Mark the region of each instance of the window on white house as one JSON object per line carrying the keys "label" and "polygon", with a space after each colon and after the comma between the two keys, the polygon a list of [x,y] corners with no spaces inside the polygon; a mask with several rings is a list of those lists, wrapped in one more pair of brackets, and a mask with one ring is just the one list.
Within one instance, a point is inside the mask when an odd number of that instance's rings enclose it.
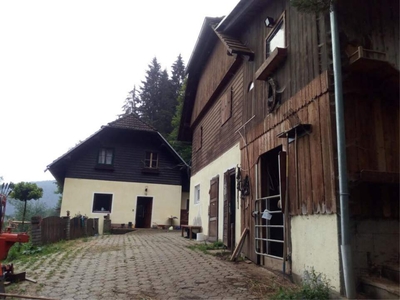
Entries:
{"label": "window on white house", "polygon": [[98,157],[98,164],[108,165],[112,165],[113,163],[113,153],[114,153],[113,149],[107,148],[103,148],[101,149],[100,149]]}
{"label": "window on white house", "polygon": [[146,152],[145,165],[146,169],[147,168],[157,169],[158,167],[158,154],[153,152]]}
{"label": "window on white house", "polygon": [[280,19],[274,27],[269,35],[266,40],[266,58],[268,58],[273,51],[277,48],[284,48],[286,47],[285,36],[285,19],[286,18],[282,17]]}
{"label": "window on white house", "polygon": [[194,196],[194,204],[199,204],[200,202],[200,185],[196,185],[195,187]]}
{"label": "window on white house", "polygon": [[112,205],[112,201],[113,195],[111,194],[96,193],[94,194],[92,212],[95,213],[111,213]]}

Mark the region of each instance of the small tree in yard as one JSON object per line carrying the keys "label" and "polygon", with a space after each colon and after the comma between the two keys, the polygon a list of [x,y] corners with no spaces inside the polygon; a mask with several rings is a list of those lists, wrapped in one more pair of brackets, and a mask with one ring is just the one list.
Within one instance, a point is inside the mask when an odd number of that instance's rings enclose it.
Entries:
{"label": "small tree in yard", "polygon": [[25,218],[27,201],[30,200],[36,200],[40,199],[43,195],[43,189],[38,187],[35,183],[21,182],[14,186],[13,190],[11,193],[10,197],[17,200],[24,201],[24,208],[22,222],[22,229],[24,226],[24,222]]}

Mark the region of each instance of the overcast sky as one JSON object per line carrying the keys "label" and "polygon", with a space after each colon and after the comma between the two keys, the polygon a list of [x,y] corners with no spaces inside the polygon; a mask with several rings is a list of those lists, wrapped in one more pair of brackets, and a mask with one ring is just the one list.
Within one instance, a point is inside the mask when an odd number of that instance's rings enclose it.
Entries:
{"label": "overcast sky", "polygon": [[0,174],[7,182],[54,180],[49,171],[44,172],[47,165],[73,147],[79,140],[83,140],[107,123],[116,119],[127,95],[134,85],[139,86],[153,57],[157,57],[163,68],[169,69],[180,53],[186,65],[189,59],[205,17],[220,17],[228,14],[240,0],[141,0],[88,0],[42,1],[36,0],[12,1],[1,0],[0,5],[0,105],[1,138],[0,145]]}

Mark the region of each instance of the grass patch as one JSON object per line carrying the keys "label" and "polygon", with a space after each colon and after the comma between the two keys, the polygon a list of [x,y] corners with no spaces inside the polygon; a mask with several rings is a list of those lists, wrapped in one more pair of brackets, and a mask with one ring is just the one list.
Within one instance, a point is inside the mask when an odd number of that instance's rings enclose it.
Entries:
{"label": "grass patch", "polygon": [[47,245],[41,246],[34,246],[31,242],[19,244],[17,243],[12,246],[9,251],[7,257],[4,261],[4,263],[9,263],[18,261],[20,264],[29,262],[31,265],[38,261],[42,257],[53,254],[63,252],[72,247],[72,246],[76,246],[78,240],[64,241],[64,240],[59,242]]}
{"label": "grass patch", "polygon": [[208,252],[208,250],[215,250],[224,249],[224,246],[222,242],[218,241],[215,242],[211,243],[209,243],[205,242],[201,244],[197,244],[188,246],[189,249],[193,250],[197,250],[207,254]]}
{"label": "grass patch", "polygon": [[302,285],[298,288],[290,289],[284,289],[280,288],[278,292],[271,297],[271,299],[276,300],[291,300],[300,299],[321,300],[325,300],[329,299],[330,295],[330,286],[328,280],[321,274],[317,274],[313,268],[311,271],[305,271],[303,277],[303,281]]}

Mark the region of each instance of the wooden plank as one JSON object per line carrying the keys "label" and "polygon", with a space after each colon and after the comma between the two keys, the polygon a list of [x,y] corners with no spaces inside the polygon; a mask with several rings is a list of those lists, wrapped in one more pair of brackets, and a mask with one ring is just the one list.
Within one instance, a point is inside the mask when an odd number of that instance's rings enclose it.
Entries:
{"label": "wooden plank", "polygon": [[384,140],[384,135],[382,118],[381,99],[378,98],[373,101],[373,111],[374,115],[373,115],[375,126],[374,125],[375,140],[377,159],[377,170],[380,171],[385,171],[387,170],[386,165],[386,160]]}
{"label": "wooden plank", "polygon": [[[307,133],[305,136],[299,138],[298,142],[299,150],[299,160],[300,166],[299,170],[300,178],[300,184],[301,206],[302,214],[312,214],[312,202],[311,179],[310,152],[309,140],[310,138]],[[299,116],[302,124],[308,124],[308,115],[307,106],[299,111]]]}
{"label": "wooden plank", "polygon": [[[316,14],[310,14],[310,30],[312,38],[311,39],[311,45],[313,61],[313,78],[315,78],[319,77],[320,70],[319,65],[319,52],[317,36],[317,29],[318,27],[316,18]],[[314,88],[313,98],[316,97],[317,92]]]}
{"label": "wooden plank", "polygon": [[311,169],[312,202],[313,204],[313,213],[317,214],[321,213],[321,205],[324,199],[324,187],[323,166],[322,153],[321,138],[320,121],[319,106],[317,101],[313,101],[308,107],[308,121],[312,126],[312,132],[310,136],[310,147]]}
{"label": "wooden plank", "polygon": [[288,194],[289,200],[289,211],[290,215],[297,215],[297,205],[296,180],[296,168],[295,161],[296,163],[295,154],[296,156],[295,149],[295,144],[291,142],[288,146],[288,184],[288,188],[289,196]]}
{"label": "wooden plank", "polygon": [[8,293],[0,293],[0,296],[3,297],[10,297],[18,299],[18,298],[27,299],[33,299],[50,300],[58,300],[57,298],[53,298],[43,297],[37,296],[23,295]]}
{"label": "wooden plank", "polygon": [[321,139],[321,145],[323,166],[324,188],[325,201],[322,204],[321,213],[330,213],[334,212],[333,204],[335,203],[335,169],[333,165],[333,149],[331,124],[330,107],[329,98],[329,94],[324,94],[319,100],[320,121]]}
{"label": "wooden plank", "polygon": [[344,100],[344,104],[345,126],[346,146],[347,162],[347,170],[349,174],[356,174],[360,171],[358,161],[358,150],[357,141],[360,136],[357,130],[355,114],[355,101],[352,94],[346,94]]}
{"label": "wooden plank", "polygon": [[393,104],[387,101],[381,105],[382,113],[385,116],[382,121],[383,123],[382,125],[384,133],[384,143],[385,151],[386,167],[386,171],[391,172],[399,172],[399,126],[395,126],[394,124],[399,124],[399,108],[398,104]]}
{"label": "wooden plank", "polygon": [[236,260],[236,259],[242,248],[246,237],[249,231],[249,229],[247,228],[245,228],[239,240],[238,244],[235,249],[230,259],[232,261]]}

